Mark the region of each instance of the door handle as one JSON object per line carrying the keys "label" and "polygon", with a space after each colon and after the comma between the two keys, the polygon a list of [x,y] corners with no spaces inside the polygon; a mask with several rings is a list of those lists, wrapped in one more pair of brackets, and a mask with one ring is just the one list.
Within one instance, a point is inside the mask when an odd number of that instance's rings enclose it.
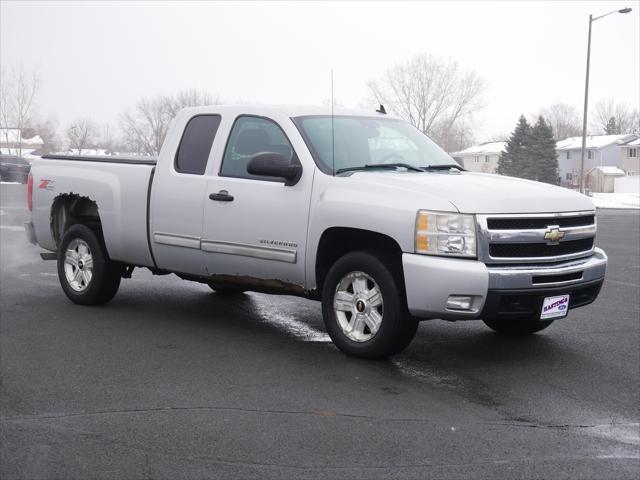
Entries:
{"label": "door handle", "polygon": [[235,200],[233,196],[229,194],[227,190],[221,190],[217,193],[213,193],[209,195],[210,200],[228,202]]}

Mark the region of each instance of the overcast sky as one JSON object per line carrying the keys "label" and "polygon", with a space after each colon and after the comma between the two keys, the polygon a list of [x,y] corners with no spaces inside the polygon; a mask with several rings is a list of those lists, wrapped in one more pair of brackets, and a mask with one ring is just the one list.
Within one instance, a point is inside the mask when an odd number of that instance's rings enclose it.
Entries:
{"label": "overcast sky", "polygon": [[0,58],[3,67],[19,65],[39,69],[42,85],[37,102],[42,116],[54,115],[62,127],[75,117],[89,116],[100,122],[116,122],[119,113],[142,97],[196,87],[221,96],[226,102],[293,103],[319,104],[329,99],[330,69],[334,69],[336,100],[346,106],[359,106],[368,96],[367,81],[380,75],[388,67],[423,52],[454,59],[463,67],[476,70],[486,82],[485,108],[477,115],[478,139],[511,131],[520,113],[531,114],[554,102],[563,101],[582,109],[588,17],[628,6],[634,9],[629,15],[614,14],[593,24],[590,105],[607,96],[637,108],[640,101],[639,1],[585,2],[390,2],[318,3],[116,2],[1,1]]}

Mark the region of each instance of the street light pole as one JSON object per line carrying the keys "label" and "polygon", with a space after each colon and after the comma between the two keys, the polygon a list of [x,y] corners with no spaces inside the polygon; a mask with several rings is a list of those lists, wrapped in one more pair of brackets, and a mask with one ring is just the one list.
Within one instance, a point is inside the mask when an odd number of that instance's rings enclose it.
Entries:
{"label": "street light pole", "polygon": [[589,15],[588,44],[587,53],[586,70],[583,117],[582,143],[581,154],[580,183],[580,192],[584,194],[585,192],[585,180],[584,171],[585,167],[586,147],[587,122],[588,108],[589,73],[590,69],[590,55],[591,39],[592,23],[597,20],[612,14],[615,13],[620,13],[625,14],[631,12],[632,8],[626,8],[612,11],[600,16],[593,18],[593,15]]}
{"label": "street light pole", "polygon": [[584,194],[585,192],[585,178],[584,174],[586,150],[587,115],[588,109],[588,98],[589,80],[590,58],[591,34],[593,19],[592,15],[589,15],[588,43],[587,54],[586,68],[585,89],[584,98],[583,123],[581,153],[580,183],[580,192]]}

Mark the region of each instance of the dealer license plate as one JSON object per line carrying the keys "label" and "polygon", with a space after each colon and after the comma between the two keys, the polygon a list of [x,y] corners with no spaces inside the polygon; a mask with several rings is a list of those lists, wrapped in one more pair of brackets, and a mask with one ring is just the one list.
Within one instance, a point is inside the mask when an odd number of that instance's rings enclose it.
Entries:
{"label": "dealer license plate", "polygon": [[569,294],[544,298],[540,319],[543,320],[565,317],[568,313],[569,301]]}

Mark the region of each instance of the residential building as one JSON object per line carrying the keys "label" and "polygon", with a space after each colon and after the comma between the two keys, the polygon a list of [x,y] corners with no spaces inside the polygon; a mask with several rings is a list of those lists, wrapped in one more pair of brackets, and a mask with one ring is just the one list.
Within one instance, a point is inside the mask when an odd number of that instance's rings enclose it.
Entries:
{"label": "residential building", "polygon": [[451,153],[451,156],[467,170],[476,172],[495,173],[498,165],[498,161],[502,152],[505,148],[506,142],[488,142],[475,146],[473,146],[461,151]]}
{"label": "residential building", "polygon": [[[609,166],[624,170],[621,146],[638,139],[637,135],[628,134],[624,135],[610,135],[588,136],[586,144],[587,152],[584,169],[585,174],[596,167],[603,166]],[[558,155],[559,173],[561,185],[570,188],[579,188],[580,182],[582,137],[571,137],[564,140],[557,142],[556,149]]]}
{"label": "residential building", "polygon": [[621,145],[620,146],[622,161],[622,168],[627,175],[640,175],[640,138],[635,138],[635,139]]}

